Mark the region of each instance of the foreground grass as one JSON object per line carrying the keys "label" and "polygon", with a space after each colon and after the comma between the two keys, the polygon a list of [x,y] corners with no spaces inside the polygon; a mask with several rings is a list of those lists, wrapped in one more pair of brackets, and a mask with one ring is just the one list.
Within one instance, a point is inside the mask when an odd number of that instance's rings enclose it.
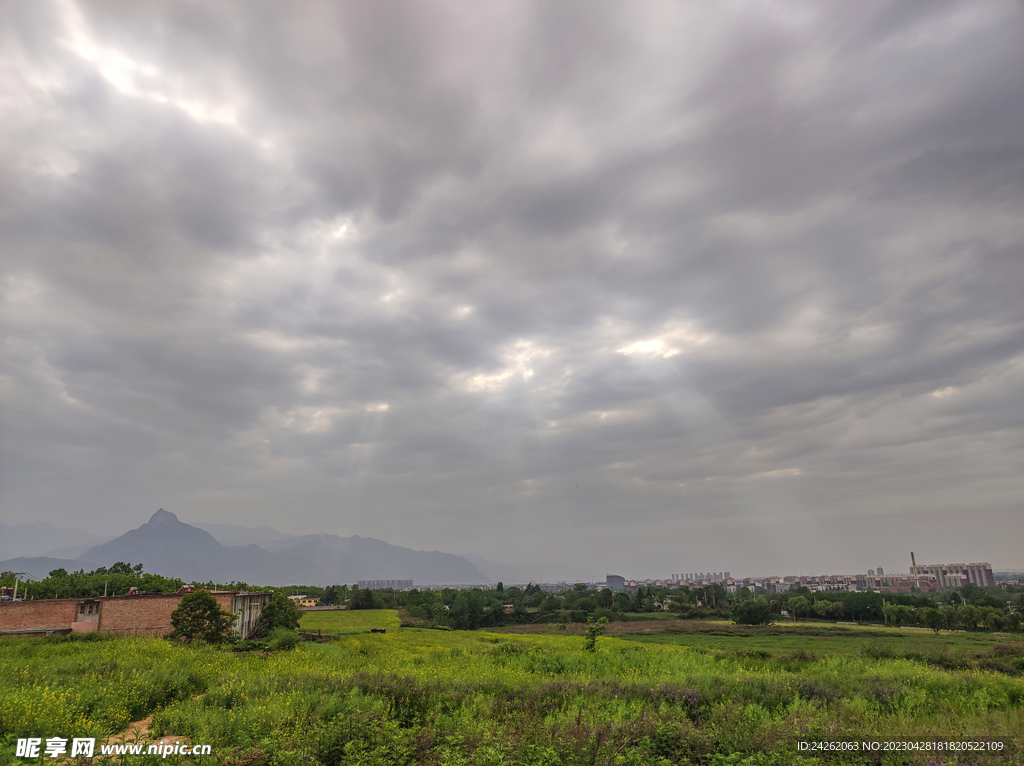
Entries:
{"label": "foreground grass", "polygon": [[[1009,673],[941,668],[901,656],[876,656],[851,648],[856,642],[879,640],[872,635],[838,634],[809,650],[811,635],[775,635],[763,629],[713,637],[709,631],[601,638],[596,654],[583,652],[579,636],[466,633],[394,628],[397,613],[375,613],[388,634],[370,634],[358,626],[374,612],[307,613],[304,617],[329,615],[332,632],[354,631],[330,645],[305,644],[289,652],[238,655],[216,650],[187,650],[151,638],[57,643],[37,640],[0,640],[0,730],[12,736],[100,736],[118,731],[129,721],[154,711],[153,730],[213,745],[217,761],[254,764],[665,764],[790,763],[1021,763],[1024,758],[1024,680]],[[891,753],[874,762],[862,754],[835,754],[821,760],[799,754],[798,739],[866,739],[1005,738],[1009,750],[994,758]]]}

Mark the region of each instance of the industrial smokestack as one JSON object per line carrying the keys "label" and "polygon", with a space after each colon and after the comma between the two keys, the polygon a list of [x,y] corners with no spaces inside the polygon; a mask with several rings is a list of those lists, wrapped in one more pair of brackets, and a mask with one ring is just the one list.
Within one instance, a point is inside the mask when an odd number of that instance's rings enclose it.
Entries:
{"label": "industrial smokestack", "polygon": [[911,552],[912,566],[912,573],[916,574],[916,562],[914,552]]}

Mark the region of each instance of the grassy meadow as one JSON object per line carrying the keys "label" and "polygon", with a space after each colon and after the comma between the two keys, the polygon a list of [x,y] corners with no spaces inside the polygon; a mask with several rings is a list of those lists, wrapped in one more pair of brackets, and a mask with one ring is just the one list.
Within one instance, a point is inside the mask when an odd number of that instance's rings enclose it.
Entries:
{"label": "grassy meadow", "polygon": [[[577,627],[533,627],[534,632],[485,633],[400,628],[396,611],[307,612],[301,628],[338,635],[330,644],[304,643],[289,651],[236,653],[216,648],[187,649],[156,639],[64,640],[9,638],[0,641],[0,762],[15,762],[13,747],[16,736],[108,736],[151,714],[152,735],[175,735],[213,746],[213,755],[197,761],[255,766],[262,764],[625,764],[1024,763],[1024,642],[1019,636],[952,634],[808,624],[755,628],[692,621],[614,624],[593,653],[584,652]],[[798,740],[861,740],[868,738],[899,740],[1004,739],[1007,749],[996,755],[911,752],[811,754],[797,750]],[[369,634],[369,627],[387,627],[387,634]],[[124,761],[141,764],[157,758],[136,757]]]}
{"label": "grassy meadow", "polygon": [[401,626],[397,610],[379,610],[333,611],[312,611],[303,613],[300,625],[300,631],[319,631],[334,635],[340,635],[365,632],[373,628],[397,629]]}

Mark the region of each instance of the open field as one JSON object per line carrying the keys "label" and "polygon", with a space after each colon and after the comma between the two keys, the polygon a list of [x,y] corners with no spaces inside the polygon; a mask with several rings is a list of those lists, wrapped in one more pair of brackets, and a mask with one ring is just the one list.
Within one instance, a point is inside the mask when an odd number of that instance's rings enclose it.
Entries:
{"label": "open field", "polygon": [[[953,669],[995,670],[1011,675],[1024,676],[1024,636],[1019,633],[955,632],[944,631],[938,634],[930,630],[913,627],[892,628],[817,622],[786,623],[772,626],[742,626],[727,622],[705,622],[690,620],[662,621],[654,622],[609,622],[607,635],[625,637],[643,643],[665,644],[726,652],[765,652],[774,657],[813,655],[817,657],[832,656],[864,656],[879,659],[910,659]],[[584,635],[586,626],[582,624],[569,624],[563,628],[538,625],[510,627],[499,631],[503,633],[553,635],[559,634]]]}
{"label": "open field", "polygon": [[[399,628],[396,611],[308,613],[324,632],[342,633],[332,645],[303,644],[290,651],[267,653],[182,648],[157,639],[76,640],[0,639],[0,762],[12,762],[15,736],[108,736],[151,713],[153,733],[186,736],[215,748],[207,763],[268,764],[641,764],[1024,763],[1024,681],[1013,666],[1024,654],[1024,642],[994,635],[934,636],[923,631],[882,631],[807,624],[793,630],[690,623],[686,632],[664,622],[662,632],[600,638],[595,654],[582,651],[582,639],[570,629],[532,634],[460,632]],[[895,740],[1003,738],[1007,748],[998,755],[911,753],[810,755],[797,751],[798,740],[863,740],[870,737]],[[1000,657],[1008,662],[1006,671],[938,667],[925,659],[940,647],[951,655]],[[368,634],[368,626],[389,628],[386,634]],[[885,650],[883,640],[903,651]]]}
{"label": "open field", "polygon": [[332,634],[347,634],[365,632],[373,628],[398,629],[400,624],[398,613],[394,610],[340,610],[336,611],[319,611],[302,613],[300,624],[300,631],[319,631]]}

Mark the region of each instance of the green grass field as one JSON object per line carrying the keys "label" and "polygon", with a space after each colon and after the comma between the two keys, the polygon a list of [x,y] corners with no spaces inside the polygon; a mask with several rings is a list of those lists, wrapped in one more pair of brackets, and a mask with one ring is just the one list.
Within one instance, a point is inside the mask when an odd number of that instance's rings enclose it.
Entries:
{"label": "green grass field", "polygon": [[[595,653],[585,652],[573,628],[529,634],[442,631],[400,627],[396,611],[305,613],[302,628],[340,634],[331,644],[302,644],[290,651],[234,653],[214,648],[186,649],[155,639],[76,640],[0,639],[0,762],[12,762],[16,736],[107,736],[150,714],[153,733],[185,736],[215,748],[207,763],[316,765],[357,764],[727,764],[910,763],[1024,763],[1024,641],[996,635],[952,635],[815,625],[763,628],[665,622],[636,636],[620,632],[630,628],[612,625],[619,635],[602,637]],[[1006,744],[1000,753],[937,754],[919,751],[882,753],[875,761],[861,753],[808,754],[797,749],[799,740],[861,741],[869,737],[893,740],[1000,739]],[[929,661],[940,656],[964,657],[969,667],[947,668]],[[978,667],[986,657],[1004,662],[998,670]],[[369,627],[387,627],[387,634],[369,634]],[[146,756],[126,761],[145,765]]]}
{"label": "green grass field", "polygon": [[[701,622],[688,620],[650,622],[609,623],[607,635],[627,637],[638,642],[682,646],[719,651],[747,652],[760,651],[779,657],[801,654],[913,659],[952,668],[995,669],[1011,674],[1024,674],[1024,634],[976,633],[942,631],[939,635],[930,630],[913,627],[887,628],[881,626],[839,625],[833,622],[792,622],[766,627],[738,626],[728,622]],[[586,626],[577,624],[555,629],[545,625],[512,627],[501,631],[516,634],[560,634],[583,635]]]}
{"label": "green grass field", "polygon": [[353,611],[342,610],[338,611],[330,611],[302,612],[300,624],[300,631],[320,631],[331,634],[348,634],[368,631],[372,628],[398,629],[400,624],[397,611],[391,610],[359,610]]}

